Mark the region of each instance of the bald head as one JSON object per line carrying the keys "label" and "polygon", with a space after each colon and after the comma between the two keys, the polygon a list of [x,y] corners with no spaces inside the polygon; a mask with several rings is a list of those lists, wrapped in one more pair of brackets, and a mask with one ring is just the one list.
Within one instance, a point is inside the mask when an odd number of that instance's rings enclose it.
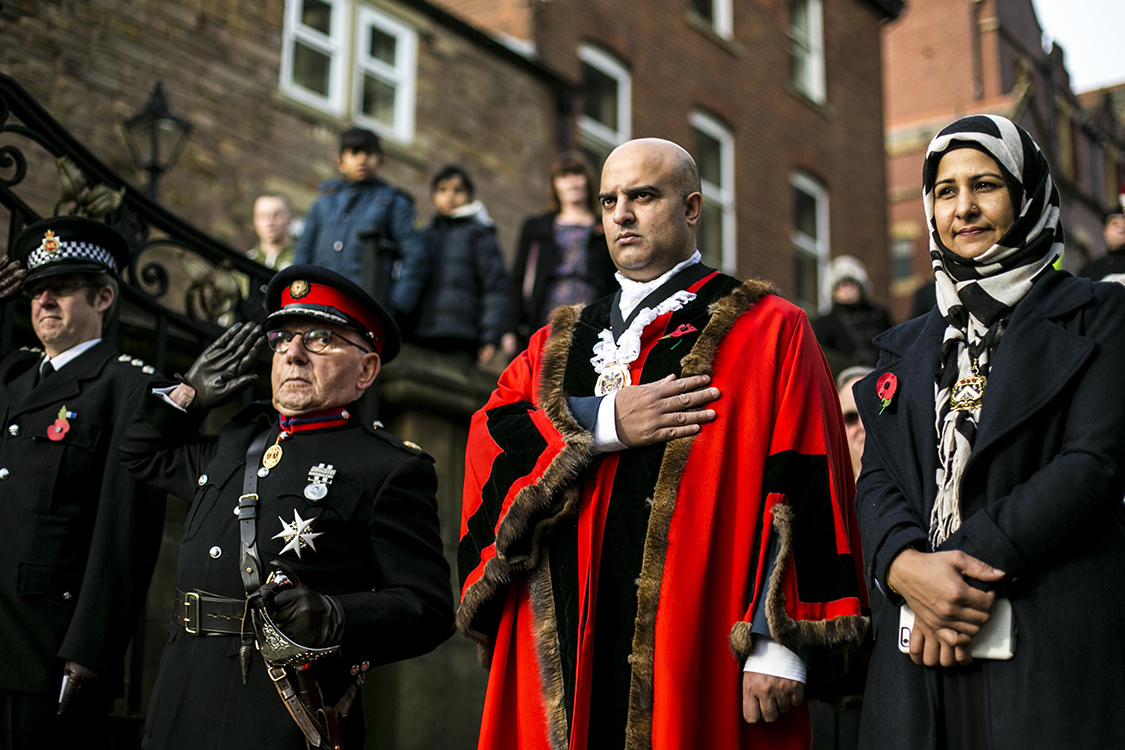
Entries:
{"label": "bald head", "polygon": [[656,278],[693,254],[702,202],[698,170],[690,154],[680,146],[667,140],[649,138],[630,141],[614,149],[603,166],[599,201],[602,208],[603,223],[612,259],[622,275],[636,281],[648,281]]}

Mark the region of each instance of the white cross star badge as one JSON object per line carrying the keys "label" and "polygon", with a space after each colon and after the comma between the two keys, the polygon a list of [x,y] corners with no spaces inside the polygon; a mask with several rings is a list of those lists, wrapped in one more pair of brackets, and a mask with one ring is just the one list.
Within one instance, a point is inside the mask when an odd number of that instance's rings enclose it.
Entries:
{"label": "white cross star badge", "polygon": [[279,554],[283,554],[291,550],[295,552],[300,560],[301,557],[301,549],[309,546],[315,553],[316,549],[313,540],[322,534],[319,532],[312,532],[308,530],[317,517],[303,520],[295,508],[294,511],[294,522],[288,523],[279,517],[283,529],[271,538],[276,539],[280,538],[287,542]]}

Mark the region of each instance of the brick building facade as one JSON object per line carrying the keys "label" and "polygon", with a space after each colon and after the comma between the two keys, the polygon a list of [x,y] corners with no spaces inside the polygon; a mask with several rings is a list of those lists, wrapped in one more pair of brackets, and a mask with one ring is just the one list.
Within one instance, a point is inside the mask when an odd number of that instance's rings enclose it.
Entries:
{"label": "brick building facade", "polygon": [[887,289],[886,208],[875,196],[884,195],[879,40],[880,25],[899,11],[899,0],[809,0],[746,2],[666,0],[626,3],[601,0],[555,0],[551,2],[438,0],[442,4],[522,49],[529,50],[553,69],[580,85],[572,140],[598,162],[615,144],[632,137],[655,136],[677,141],[694,154],[704,174],[705,212],[699,245],[709,261],[740,277],[763,276],[776,282],[786,296],[813,312],[826,301],[819,284],[830,257],[848,253],[864,260],[878,290]]}
{"label": "brick building facade", "polygon": [[[510,251],[521,218],[544,204],[546,171],[555,147],[556,103],[566,82],[428,3],[328,0],[300,4],[294,0],[108,0],[96,3],[67,0],[12,0],[0,6],[0,70],[18,80],[61,123],[110,166],[139,186],[146,180],[132,165],[120,124],[143,107],[157,79],[163,82],[170,108],[195,128],[176,167],[160,181],[160,200],[166,207],[236,249],[253,245],[252,202],[262,192],[283,192],[302,213],[316,196],[317,183],[335,176],[336,134],[355,121],[383,134],[387,155],[383,177],[413,195],[422,220],[430,217],[429,178],[442,164],[461,163],[476,179],[477,191],[498,223],[502,247]],[[49,213],[58,189],[48,169],[37,210]],[[327,66],[331,97],[301,90]],[[395,110],[388,117],[363,113],[362,93],[375,100],[372,110]],[[298,49],[295,77],[283,69]],[[406,109],[412,123],[400,128],[397,116]],[[32,168],[30,181],[43,172]]]}
{"label": "brick building facade", "polygon": [[1062,49],[1056,45],[1049,51],[1043,50],[1041,29],[1030,0],[928,0],[911,3],[898,19],[885,27],[883,34],[884,89],[893,308],[899,320],[908,313],[916,288],[932,280],[925,218],[921,197],[921,170],[927,143],[942,127],[961,116],[978,113],[1000,114],[1016,121],[1031,134],[1047,156],[1062,199],[1062,217],[1067,237],[1064,267],[1076,272],[1087,260],[1103,252],[1102,215],[1115,201],[1125,170],[1122,146],[1122,121],[1107,100],[1084,109],[1070,87]]}

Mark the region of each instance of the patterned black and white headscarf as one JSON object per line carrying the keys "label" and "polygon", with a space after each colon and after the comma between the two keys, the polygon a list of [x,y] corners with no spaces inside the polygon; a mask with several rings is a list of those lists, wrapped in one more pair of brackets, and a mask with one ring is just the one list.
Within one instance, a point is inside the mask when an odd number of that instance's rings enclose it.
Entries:
{"label": "patterned black and white headscarf", "polygon": [[[1028,133],[1007,119],[996,115],[975,115],[960,119],[942,130],[929,144],[923,170],[923,199],[930,230],[930,252],[935,276],[938,307],[946,323],[935,385],[936,418],[939,458],[936,478],[938,490],[930,520],[929,541],[933,549],[960,527],[960,488],[962,473],[973,446],[980,409],[952,411],[949,398],[954,385],[961,379],[977,375],[987,378],[993,353],[1002,336],[1013,308],[1063,252],[1063,232],[1059,217],[1060,196],[1052,181],[1047,160]],[[947,152],[964,147],[979,149],[997,162],[1011,197],[1015,221],[999,242],[975,259],[963,259],[941,243],[934,216],[934,190],[939,161]]]}

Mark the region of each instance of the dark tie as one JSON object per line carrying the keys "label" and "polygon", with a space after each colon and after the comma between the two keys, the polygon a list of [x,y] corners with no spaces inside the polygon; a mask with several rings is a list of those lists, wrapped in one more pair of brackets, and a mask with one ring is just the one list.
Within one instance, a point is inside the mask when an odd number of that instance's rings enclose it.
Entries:
{"label": "dark tie", "polygon": [[49,361],[45,360],[39,369],[39,375],[38,382],[41,382],[56,372],[55,368]]}

